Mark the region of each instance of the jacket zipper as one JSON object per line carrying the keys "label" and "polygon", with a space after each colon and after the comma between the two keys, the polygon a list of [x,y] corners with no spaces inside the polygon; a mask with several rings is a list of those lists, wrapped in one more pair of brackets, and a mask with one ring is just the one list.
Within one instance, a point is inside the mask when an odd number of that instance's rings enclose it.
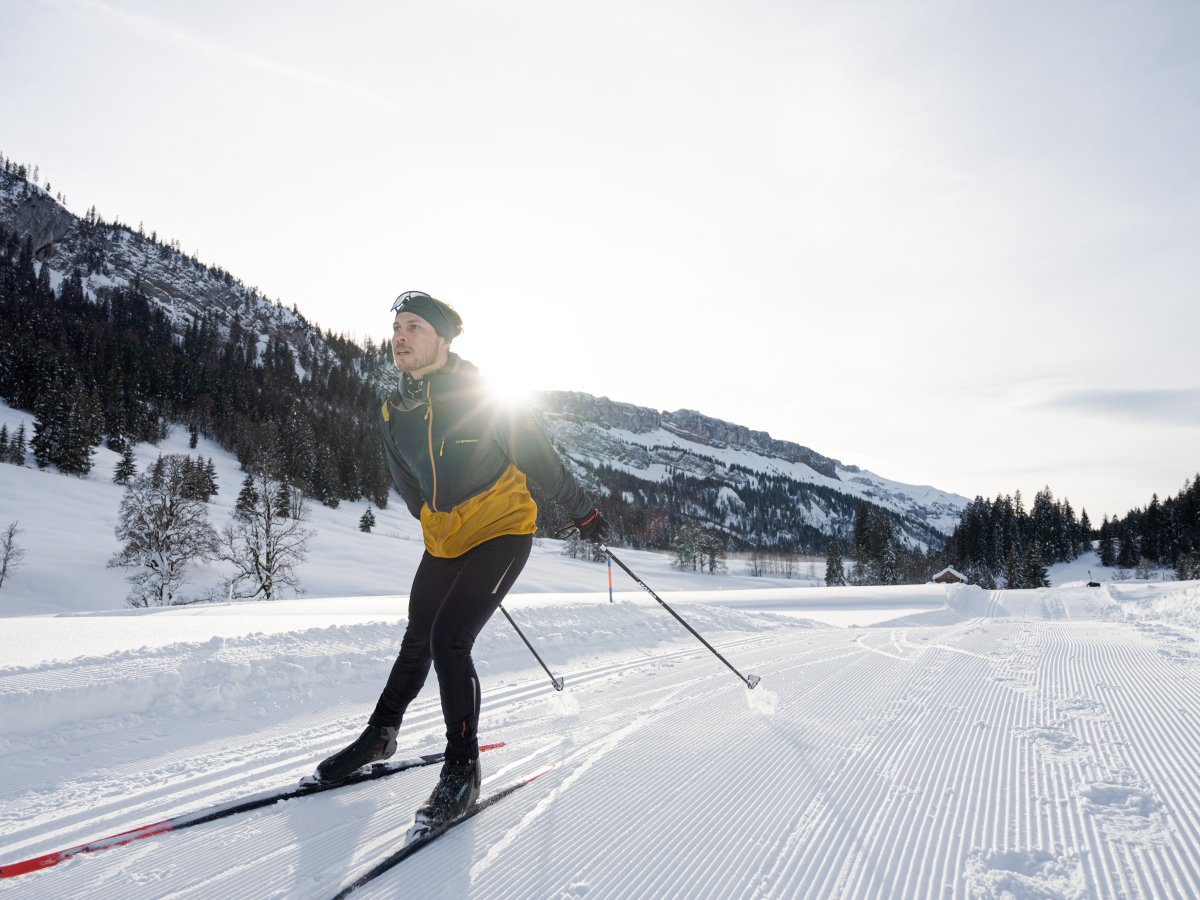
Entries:
{"label": "jacket zipper", "polygon": [[432,489],[431,507],[432,511],[437,512],[437,480],[436,461],[433,448],[433,409],[431,397],[431,384],[427,383],[426,388],[427,412],[426,417],[428,424],[428,445],[433,482]]}

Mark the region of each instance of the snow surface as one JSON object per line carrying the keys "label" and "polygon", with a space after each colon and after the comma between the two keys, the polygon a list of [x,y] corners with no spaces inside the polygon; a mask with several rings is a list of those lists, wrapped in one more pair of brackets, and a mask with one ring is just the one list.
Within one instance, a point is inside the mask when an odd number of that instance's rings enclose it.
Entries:
{"label": "snow surface", "polygon": [[[502,617],[489,624],[476,647],[484,690],[482,736],[509,744],[484,756],[485,792],[553,764],[549,773],[382,877],[363,897],[1184,897],[1200,893],[1200,775],[1194,763],[1200,671],[1200,582],[986,592],[965,586],[873,589],[864,601],[911,607],[919,592],[935,608],[867,628],[820,627],[779,613],[787,598],[766,591],[761,612],[748,596],[673,591],[669,600],[737,666],[764,679],[750,692],[648,597],[547,594],[516,597],[508,606],[568,689],[557,693]],[[0,667],[0,863],[9,863],[293,781],[359,732],[391,664],[404,622],[383,600],[366,599],[292,601],[118,614],[7,618],[5,643],[46,648],[21,651],[24,664]],[[73,859],[53,868],[0,882],[0,893],[34,897],[328,897],[399,843],[437,773],[422,769]],[[402,731],[404,756],[440,746],[441,711],[431,683],[414,704]],[[102,645],[91,626],[102,619],[109,627]],[[120,624],[152,624],[129,632],[122,646]],[[853,606],[856,589],[838,589]]]}
{"label": "snow surface", "polygon": [[[675,572],[660,555],[629,552],[621,555],[740,670],[763,678],[752,692],[619,571],[615,602],[608,601],[605,567],[566,559],[549,540],[537,548],[507,607],[567,688],[559,694],[502,616],[485,627],[476,650],[484,697],[480,736],[509,745],[483,756],[485,793],[552,765],[546,774],[372,883],[363,897],[872,897],[1192,897],[1200,895],[1200,771],[1195,763],[1200,686],[1200,583],[1116,581],[1091,558],[1052,570],[1053,589],[987,592],[963,585],[890,588],[795,587],[796,582]],[[320,536],[300,574],[312,598],[128,611],[119,572],[104,570],[120,489],[107,483],[108,460],[91,479],[74,479],[0,464],[0,523],[20,517],[30,560],[0,592],[8,616],[0,618],[0,864],[6,864],[293,782],[360,731],[390,668],[405,623],[404,593],[421,545],[395,503],[372,536],[356,531],[360,509],[313,510]],[[0,895],[27,897],[328,897],[398,845],[437,774],[424,768],[71,859],[54,868],[0,881]],[[403,724],[400,757],[440,748],[443,726],[433,678]],[[230,460],[203,446],[217,460],[225,505],[240,482]],[[196,590],[220,572],[205,569],[196,575]],[[837,614],[852,628],[812,621]]]}

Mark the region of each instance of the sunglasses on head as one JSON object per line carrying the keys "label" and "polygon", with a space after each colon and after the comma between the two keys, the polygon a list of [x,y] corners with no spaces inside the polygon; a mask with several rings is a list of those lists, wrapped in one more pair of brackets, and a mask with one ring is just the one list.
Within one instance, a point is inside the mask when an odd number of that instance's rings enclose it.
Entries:
{"label": "sunglasses on head", "polygon": [[404,305],[409,301],[419,299],[434,300],[429,294],[419,291],[406,291],[399,295],[395,300],[391,308],[391,312],[395,313],[401,310]]}

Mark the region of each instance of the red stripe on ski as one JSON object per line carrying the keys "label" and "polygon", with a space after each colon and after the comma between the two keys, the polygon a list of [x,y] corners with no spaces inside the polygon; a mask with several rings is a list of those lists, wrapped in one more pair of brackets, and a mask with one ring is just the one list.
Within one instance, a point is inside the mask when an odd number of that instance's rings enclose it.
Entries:
{"label": "red stripe on ski", "polygon": [[552,765],[532,775],[520,783],[523,785],[527,785],[531,783],[546,774],[555,767]]}
{"label": "red stripe on ski", "polygon": [[93,852],[127,844],[134,841],[174,830],[170,820],[163,821],[151,824],[72,847],[16,863],[0,866],[0,878],[12,877],[47,868],[80,854]]}
{"label": "red stripe on ski", "polygon": [[[201,810],[191,813],[186,813],[157,822],[84,843],[73,847],[17,862],[0,866],[0,878],[13,877],[52,867],[77,855],[94,852],[128,844],[138,840],[169,832],[202,820],[207,811]],[[507,746],[503,741],[479,746],[480,753]]]}

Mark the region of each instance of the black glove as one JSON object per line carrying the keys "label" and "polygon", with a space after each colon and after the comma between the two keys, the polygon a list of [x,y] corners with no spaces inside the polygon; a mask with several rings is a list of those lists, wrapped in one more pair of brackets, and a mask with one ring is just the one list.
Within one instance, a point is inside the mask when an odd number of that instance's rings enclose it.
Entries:
{"label": "black glove", "polygon": [[606,543],[609,535],[609,529],[608,524],[597,509],[593,509],[585,516],[572,520],[578,529],[581,538],[596,544]]}

